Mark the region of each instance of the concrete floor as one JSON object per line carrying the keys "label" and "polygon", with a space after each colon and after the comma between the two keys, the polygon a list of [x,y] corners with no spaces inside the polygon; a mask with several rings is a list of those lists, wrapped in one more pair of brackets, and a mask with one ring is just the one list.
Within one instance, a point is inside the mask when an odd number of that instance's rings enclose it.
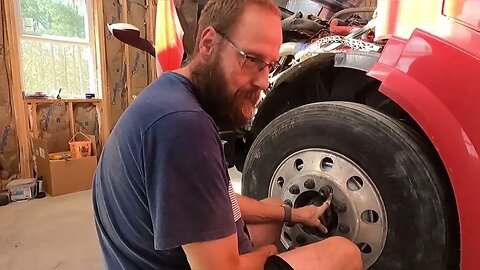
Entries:
{"label": "concrete floor", "polygon": [[[49,197],[23,202],[13,202],[6,206],[0,207],[0,269],[5,270],[63,270],[82,270],[86,269],[90,270],[103,269],[103,265],[99,246],[94,226],[93,213],[91,198],[91,190],[57,197]],[[241,175],[236,171],[230,170],[233,185],[235,190],[240,193],[240,181]]]}

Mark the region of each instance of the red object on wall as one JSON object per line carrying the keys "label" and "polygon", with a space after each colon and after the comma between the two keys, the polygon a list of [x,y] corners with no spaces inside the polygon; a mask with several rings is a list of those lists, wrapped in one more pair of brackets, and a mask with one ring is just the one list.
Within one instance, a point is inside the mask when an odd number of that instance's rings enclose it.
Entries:
{"label": "red object on wall", "polygon": [[181,67],[184,52],[183,41],[183,37],[184,33],[177,14],[173,0],[168,0],[164,1],[158,1],[157,6],[156,34],[155,35],[156,39],[155,43],[157,63],[157,73],[159,74],[163,71],[169,71],[177,69]]}

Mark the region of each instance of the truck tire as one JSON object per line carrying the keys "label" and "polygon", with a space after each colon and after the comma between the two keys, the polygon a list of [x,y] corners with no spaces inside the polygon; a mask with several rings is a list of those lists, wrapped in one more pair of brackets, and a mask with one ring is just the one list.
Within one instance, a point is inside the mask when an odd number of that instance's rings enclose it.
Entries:
{"label": "truck tire", "polygon": [[459,228],[454,198],[448,178],[442,165],[419,135],[395,120],[364,105],[347,102],[322,102],[302,106],[285,113],[267,125],[255,140],[247,156],[242,178],[242,194],[257,199],[276,197],[297,208],[309,204],[321,204],[329,190],[333,190],[333,203],[324,215],[329,231],[328,235],[299,225],[291,227],[284,226],[281,238],[286,249],[315,242],[334,235],[343,236],[353,241],[360,248],[365,268],[376,269],[459,269]]}

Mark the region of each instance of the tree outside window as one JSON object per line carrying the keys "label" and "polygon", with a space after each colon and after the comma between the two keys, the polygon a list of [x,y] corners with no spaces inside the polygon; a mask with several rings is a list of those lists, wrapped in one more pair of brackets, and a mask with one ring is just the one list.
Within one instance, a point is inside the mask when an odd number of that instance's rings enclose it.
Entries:
{"label": "tree outside window", "polygon": [[32,94],[36,92],[41,92],[55,96],[60,89],[62,89],[61,96],[65,98],[84,98],[86,93],[96,93],[95,70],[93,55],[93,48],[91,20],[92,12],[90,6],[92,0],[20,0],[21,27],[22,31],[21,40],[21,53],[24,90],[26,94]]}

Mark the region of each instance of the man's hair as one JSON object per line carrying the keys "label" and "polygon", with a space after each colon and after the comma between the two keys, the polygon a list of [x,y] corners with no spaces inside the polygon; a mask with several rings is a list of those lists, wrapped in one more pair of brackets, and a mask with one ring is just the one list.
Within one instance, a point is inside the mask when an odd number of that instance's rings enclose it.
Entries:
{"label": "man's hair", "polygon": [[197,53],[202,33],[205,29],[210,26],[223,33],[229,35],[232,30],[240,18],[242,16],[247,5],[257,5],[280,16],[280,11],[274,0],[209,0],[202,12],[198,22],[197,34],[195,44],[195,51]]}

